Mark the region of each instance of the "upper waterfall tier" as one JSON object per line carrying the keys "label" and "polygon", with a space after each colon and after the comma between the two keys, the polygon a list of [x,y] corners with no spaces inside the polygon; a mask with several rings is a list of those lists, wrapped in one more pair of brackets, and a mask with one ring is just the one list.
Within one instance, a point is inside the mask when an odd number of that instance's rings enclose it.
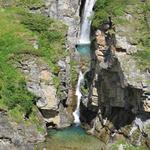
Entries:
{"label": "upper waterfall tier", "polygon": [[80,30],[79,44],[89,44],[91,43],[90,38],[91,26],[92,18],[91,18],[93,14],[93,8],[96,1],[97,0],[86,0],[83,13],[82,16],[81,31]]}

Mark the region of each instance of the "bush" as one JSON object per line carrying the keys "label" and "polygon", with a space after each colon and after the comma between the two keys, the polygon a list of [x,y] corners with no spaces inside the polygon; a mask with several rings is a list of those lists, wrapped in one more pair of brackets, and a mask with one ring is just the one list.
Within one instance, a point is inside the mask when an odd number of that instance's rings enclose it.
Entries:
{"label": "bush", "polygon": [[21,23],[23,24],[29,29],[35,32],[35,31],[41,33],[47,31],[48,31],[48,29],[51,23],[52,23],[54,22],[50,19],[42,15],[28,13],[24,13],[24,15],[22,12],[22,19]]}

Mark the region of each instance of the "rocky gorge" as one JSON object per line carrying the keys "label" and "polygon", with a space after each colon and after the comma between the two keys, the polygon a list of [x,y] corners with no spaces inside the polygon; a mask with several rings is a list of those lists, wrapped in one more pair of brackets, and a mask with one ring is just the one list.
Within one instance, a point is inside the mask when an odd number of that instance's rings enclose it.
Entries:
{"label": "rocky gorge", "polygon": [[[0,150],[10,149],[19,150],[30,150],[34,149],[34,145],[45,140],[47,133],[47,129],[55,129],[59,130],[70,126],[74,123],[73,113],[76,107],[76,100],[75,91],[79,70],[83,71],[84,75],[84,82],[80,85],[82,96],[80,106],[80,117],[81,125],[86,131],[99,139],[108,145],[108,149],[112,149],[114,143],[114,149],[126,149],[130,146],[136,149],[150,149],[150,133],[149,129],[150,125],[150,68],[149,63],[143,67],[138,55],[143,55],[141,51],[150,50],[142,45],[145,41],[144,40],[147,31],[141,28],[149,27],[149,10],[145,11],[150,6],[148,1],[140,1],[127,4],[121,15],[110,14],[103,19],[103,22],[98,22],[96,27],[94,20],[101,20],[102,17],[96,18],[99,12],[102,13],[103,9],[109,9],[111,2],[106,0],[106,8],[101,0],[97,0],[94,8],[96,17],[93,16],[93,23],[91,29],[91,51],[90,58],[85,58],[78,53],[75,47],[79,39],[81,29],[82,17],[85,1],[83,0],[45,0],[43,1],[32,2],[29,5],[28,1],[23,1],[25,3],[9,1],[8,2],[0,1],[1,11],[2,13],[14,7],[25,7],[29,13],[29,24],[24,21],[17,21],[22,23],[33,32],[37,28],[41,28],[41,32],[37,30],[29,39],[29,34],[16,32],[16,36],[26,37],[25,41],[28,41],[34,50],[41,51],[45,51],[48,38],[50,38],[50,45],[56,49],[56,53],[52,53],[55,57],[51,57],[46,53],[41,52],[41,56],[38,52],[32,52],[25,50],[19,53],[8,54],[8,59],[13,60],[13,69],[19,70],[24,77],[26,89],[35,96],[32,100],[34,105],[32,109],[21,115],[21,119],[16,121],[18,110],[10,111],[10,108],[0,104]],[[52,22],[46,31],[42,28],[41,24],[47,25],[44,20],[39,20],[43,23],[37,22],[38,25],[33,27],[30,24],[30,14],[38,14],[44,16],[49,19],[53,19],[60,22]],[[54,36],[57,30],[63,33],[64,40],[61,46],[54,43],[57,38],[59,44],[61,43],[60,34],[53,37],[45,37],[50,33],[54,31]],[[4,90],[0,79],[0,100],[2,99]],[[0,46],[3,45],[3,41],[0,41]],[[147,25],[142,22],[146,21]],[[20,101],[16,102],[20,105]],[[3,37],[4,33],[0,35]],[[14,106],[17,108],[21,106]],[[47,38],[45,41],[42,39]],[[25,100],[20,97],[19,99]],[[139,20],[143,17],[143,20]],[[148,52],[147,56],[149,60]]]}

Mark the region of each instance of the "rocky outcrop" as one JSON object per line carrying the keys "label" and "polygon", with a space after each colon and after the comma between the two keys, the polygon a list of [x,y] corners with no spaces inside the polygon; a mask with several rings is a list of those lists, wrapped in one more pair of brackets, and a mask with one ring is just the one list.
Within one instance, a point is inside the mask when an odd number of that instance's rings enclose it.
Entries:
{"label": "rocky outcrop", "polygon": [[[60,90],[57,94],[57,95],[59,98],[63,108],[69,110],[69,115],[66,110],[67,115],[66,113],[66,115],[70,117],[68,118],[72,118],[72,114],[74,105],[75,105],[73,101],[73,92],[72,81],[70,81],[75,79],[71,79],[71,74],[72,74],[78,69],[71,68],[70,66],[73,61],[78,61],[79,59],[78,54],[76,54],[75,50],[75,46],[77,43],[78,36],[80,29],[80,23],[81,19],[80,17],[82,8],[79,7],[82,5],[84,5],[84,1],[78,0],[45,0],[45,6],[40,8],[30,8],[30,12],[35,13],[41,13],[51,18],[56,19],[63,22],[63,23],[67,25],[68,29],[68,31],[66,37],[65,47],[66,51],[69,51],[69,55],[71,55],[63,59],[58,62],[58,66],[60,67],[60,71],[58,77],[59,77],[61,81],[60,86]],[[62,117],[59,118],[63,118],[66,120],[68,117],[63,117],[64,113],[62,113]],[[57,117],[57,121],[59,120]]]}
{"label": "rocky outcrop", "polygon": [[[150,103],[150,85],[149,83],[150,75],[149,71],[141,71],[135,58],[134,55],[139,49],[137,45],[136,40],[127,34],[127,32],[133,32],[133,29],[126,26],[116,25],[114,29],[109,29],[106,31],[101,30],[97,30],[96,35],[96,46],[95,54],[96,58],[95,65],[91,70],[95,74],[89,79],[92,80],[90,87],[91,93],[87,105],[82,104],[81,111],[81,118],[84,123],[88,124],[87,128],[90,129],[89,132],[95,135],[106,143],[113,139],[115,139],[122,135],[127,138],[131,137],[130,138],[132,143],[137,144],[143,144],[150,138],[148,129],[150,124],[149,122],[150,116],[149,111],[150,113],[149,101]],[[132,17],[125,18],[132,20]],[[133,134],[131,133],[132,129],[134,130]]]}
{"label": "rocky outcrop", "polygon": [[45,8],[45,13],[49,16],[55,19],[57,19],[64,22],[68,27],[67,40],[68,49],[69,48],[74,49],[75,44],[77,43],[77,39],[80,25],[80,18],[79,14],[80,4],[80,0],[46,0],[45,2],[46,10]]}
{"label": "rocky outcrop", "polygon": [[34,149],[34,145],[39,142],[43,142],[45,140],[46,130],[42,133],[41,133],[36,130],[36,126],[30,123],[31,124],[27,124],[21,123],[17,124],[17,123],[10,120],[6,112],[1,110],[0,113],[0,149],[3,150],[32,150]]}
{"label": "rocky outcrop", "polygon": [[[133,108],[131,109],[134,111],[141,111],[143,110],[149,112],[148,108],[149,106],[149,98],[150,86],[148,82],[148,81],[150,77],[150,73],[147,71],[148,72],[143,72],[139,69],[135,59],[134,59],[132,55],[129,55],[129,48],[130,50],[130,54],[132,54],[136,52],[133,50],[137,49],[135,45],[134,46],[126,42],[124,42],[125,37],[117,39],[120,35],[119,36],[119,32],[116,32],[115,39],[115,46],[113,42],[108,44],[110,44],[111,45],[106,44],[109,37],[100,31],[97,31],[96,36],[98,47],[96,51],[95,51],[97,58],[98,61],[97,68],[100,83],[103,86],[100,91],[104,94],[106,92],[106,96],[101,94],[101,99],[104,103],[109,102],[111,106],[116,107],[127,107],[126,103],[130,104]],[[147,107],[145,106],[147,103]],[[131,99],[130,97],[131,94]]]}
{"label": "rocky outcrop", "polygon": [[[65,127],[70,125],[72,121],[72,115],[71,115],[66,111],[65,104],[66,106],[67,93],[63,89],[68,87],[61,86],[57,87],[59,89],[56,89],[54,82],[54,78],[58,78],[56,79],[59,80],[59,78],[53,74],[51,70],[49,68],[43,61],[38,58],[34,58],[32,57],[26,56],[26,59],[24,56],[24,59],[20,61],[17,65],[23,72],[25,74],[27,85],[28,90],[36,95],[37,99],[36,104],[39,109],[41,112],[47,125],[54,126],[58,128],[60,128]],[[61,70],[65,69],[65,64],[63,65],[62,61],[60,66],[60,62],[57,64],[63,69],[59,69]],[[63,78],[64,76],[59,75],[60,79],[62,79],[62,85],[66,80]],[[62,71],[59,72],[62,74]],[[66,96],[61,96],[64,95]]]}

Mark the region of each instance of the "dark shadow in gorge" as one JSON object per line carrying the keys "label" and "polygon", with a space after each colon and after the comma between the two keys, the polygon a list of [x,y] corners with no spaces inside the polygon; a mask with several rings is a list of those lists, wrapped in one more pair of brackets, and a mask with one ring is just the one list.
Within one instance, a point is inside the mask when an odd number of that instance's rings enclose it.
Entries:
{"label": "dark shadow in gorge", "polygon": [[[81,121],[86,124],[86,123],[90,125],[92,127],[94,119],[97,117],[99,118],[99,123],[100,121],[103,127],[103,119],[107,118],[108,122],[112,124],[113,125],[110,129],[113,133],[113,130],[117,129],[118,130],[128,125],[131,125],[134,120],[136,115],[140,115],[142,112],[142,96],[143,92],[141,89],[137,89],[134,87],[129,86],[131,85],[126,85],[124,82],[124,75],[121,69],[120,64],[117,60],[118,59],[111,59],[110,67],[107,69],[101,69],[101,70],[98,74],[98,78],[95,82],[95,68],[93,67],[96,63],[95,58],[92,65],[92,62],[91,65],[91,70],[85,74],[85,77],[90,81],[88,82],[89,92],[88,103],[86,107],[82,102],[81,105]],[[91,91],[94,86],[98,91],[98,98],[97,96],[98,105],[93,107],[92,102],[92,95]],[[94,53],[93,55],[92,59],[93,57],[94,59]],[[108,64],[110,60],[109,58],[109,60]]]}

